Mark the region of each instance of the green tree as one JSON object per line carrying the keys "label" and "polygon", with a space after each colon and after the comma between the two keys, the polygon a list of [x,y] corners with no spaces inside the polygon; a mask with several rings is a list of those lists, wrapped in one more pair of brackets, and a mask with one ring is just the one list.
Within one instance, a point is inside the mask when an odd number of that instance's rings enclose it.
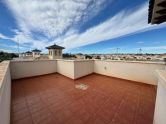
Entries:
{"label": "green tree", "polygon": [[5,60],[11,60],[16,57],[17,57],[19,56],[14,53],[9,53],[1,51],[0,54],[0,62],[4,61]]}
{"label": "green tree", "polygon": [[92,56],[88,55],[85,55],[85,59],[92,59]]}

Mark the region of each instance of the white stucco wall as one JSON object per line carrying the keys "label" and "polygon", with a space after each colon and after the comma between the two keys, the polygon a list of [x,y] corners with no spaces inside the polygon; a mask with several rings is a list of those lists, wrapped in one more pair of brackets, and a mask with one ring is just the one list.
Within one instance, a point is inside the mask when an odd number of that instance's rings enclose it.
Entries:
{"label": "white stucco wall", "polygon": [[158,80],[157,92],[156,99],[155,109],[154,116],[154,122],[152,123],[157,124],[166,124],[166,71],[159,71],[157,72]]}
{"label": "white stucco wall", "polygon": [[74,60],[66,60],[60,59],[58,60],[57,61],[57,72],[72,79],[74,79]]}
{"label": "white stucco wall", "polygon": [[[49,59],[62,59],[62,50],[60,49],[49,49],[49,54],[48,55]],[[60,54],[59,55],[59,53],[60,53]]]}
{"label": "white stucco wall", "polygon": [[132,62],[118,61],[98,60],[70,60],[59,59],[55,60],[49,60],[29,61],[12,61],[11,64],[11,75],[12,79],[16,79],[34,76],[52,73],[57,72],[68,77],[72,79],[76,79],[94,72],[100,74],[115,77],[134,81],[146,83],[156,85],[157,81],[157,77],[155,75],[155,70],[160,70],[165,69],[165,65],[162,63],[155,63],[149,62],[151,63],[141,62]]}
{"label": "white stucco wall", "polygon": [[79,61],[74,61],[74,79],[81,78],[79,77],[85,76],[94,72],[94,61],[92,60],[77,60]]}
{"label": "white stucco wall", "polygon": [[39,60],[37,61],[11,61],[10,67],[11,69],[11,75],[12,79],[17,79],[22,78],[35,76],[47,74],[54,73],[56,72],[56,60]]}
{"label": "white stucco wall", "polygon": [[115,77],[123,79],[125,79],[140,82],[156,85],[157,83],[157,79],[155,75],[155,71],[157,70],[161,70],[165,68],[165,65],[162,63],[143,62],[134,62],[116,61],[109,61],[95,60],[94,63],[94,72],[100,74]]}
{"label": "white stucco wall", "polygon": [[0,71],[2,68],[2,70],[0,74],[2,76],[0,80],[0,124],[10,124],[10,109],[11,101],[10,103],[11,99],[11,80],[10,73],[9,62],[3,62],[4,65],[2,65],[4,67],[1,67],[1,63],[0,64]]}

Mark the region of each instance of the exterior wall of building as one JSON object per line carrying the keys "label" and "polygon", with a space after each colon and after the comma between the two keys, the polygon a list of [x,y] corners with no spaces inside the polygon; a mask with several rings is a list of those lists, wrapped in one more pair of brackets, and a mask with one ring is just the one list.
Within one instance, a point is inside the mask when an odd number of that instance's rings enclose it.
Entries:
{"label": "exterior wall of building", "polygon": [[17,79],[22,78],[35,76],[47,74],[54,73],[56,72],[56,60],[41,60],[39,61],[11,61],[10,67],[11,69],[11,75],[12,79]]}
{"label": "exterior wall of building", "polygon": [[49,49],[49,56],[48,54],[49,58],[50,59],[62,59],[62,50],[54,49]]}
{"label": "exterior wall of building", "polygon": [[10,73],[9,62],[2,62],[4,63],[0,63],[0,77],[1,75],[0,82],[0,124],[10,124],[10,113],[11,97],[11,80]]}
{"label": "exterior wall of building", "polygon": [[32,52],[33,58],[37,58],[40,57],[40,52]]}
{"label": "exterior wall of building", "polygon": [[74,60],[59,60],[61,59],[57,60],[57,72],[72,79],[74,79]]}
{"label": "exterior wall of building", "polygon": [[154,124],[166,124],[166,116],[165,118],[166,112],[166,71],[158,71],[157,74],[158,72],[157,76],[158,74],[158,85],[157,89],[156,102],[155,106],[154,119]]}
{"label": "exterior wall of building", "polygon": [[154,63],[138,62],[134,62],[116,61],[109,61],[95,60],[94,63],[94,72],[100,74],[115,77],[123,79],[125,79],[140,82],[146,83],[148,84],[157,85],[157,77],[155,75],[155,71],[157,70],[161,70],[165,68],[165,66],[164,64]]}
{"label": "exterior wall of building", "polygon": [[94,61],[90,60],[77,60],[79,61],[74,61],[74,79],[81,78],[79,77],[85,76],[94,72]]}
{"label": "exterior wall of building", "polygon": [[48,55],[49,59],[54,59],[52,53],[53,55],[53,50],[50,50],[49,48]]}

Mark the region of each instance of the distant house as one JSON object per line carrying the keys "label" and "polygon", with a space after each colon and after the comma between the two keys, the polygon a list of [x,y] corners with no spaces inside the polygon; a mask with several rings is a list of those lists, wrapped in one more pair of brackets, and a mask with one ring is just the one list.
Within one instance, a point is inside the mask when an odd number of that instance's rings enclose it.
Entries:
{"label": "distant house", "polygon": [[35,49],[33,50],[32,51],[32,57],[35,58],[39,58],[40,56],[40,54],[41,50]]}
{"label": "distant house", "polygon": [[32,52],[31,51],[27,51],[26,53],[25,51],[25,56],[32,56]]}
{"label": "distant house", "polygon": [[53,45],[46,47],[48,50],[48,55],[49,59],[61,59],[62,57],[62,50],[65,49],[64,47],[56,45],[55,43],[54,45]]}
{"label": "distant house", "polygon": [[160,58],[163,60],[165,60],[166,58],[166,53],[161,55],[160,54]]}
{"label": "distant house", "polygon": [[19,53],[19,58],[21,58],[25,57],[25,53],[23,52],[24,53]]}
{"label": "distant house", "polygon": [[83,53],[79,53],[75,55],[77,59],[85,59],[85,55],[81,54]]}

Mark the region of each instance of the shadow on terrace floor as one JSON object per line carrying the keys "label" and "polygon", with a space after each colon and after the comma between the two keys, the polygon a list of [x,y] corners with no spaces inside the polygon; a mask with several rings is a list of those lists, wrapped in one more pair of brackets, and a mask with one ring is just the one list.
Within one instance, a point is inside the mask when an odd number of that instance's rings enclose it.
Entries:
{"label": "shadow on terrace floor", "polygon": [[[56,73],[47,75],[28,78],[17,80],[12,81],[12,95],[11,118],[11,123],[14,124],[152,124],[154,110],[156,91],[154,86],[144,84],[130,81],[123,80],[115,78],[104,76],[96,74],[92,74],[79,79],[75,81],[59,74]],[[83,90],[75,88],[75,85],[80,83],[88,86],[87,90]]]}

